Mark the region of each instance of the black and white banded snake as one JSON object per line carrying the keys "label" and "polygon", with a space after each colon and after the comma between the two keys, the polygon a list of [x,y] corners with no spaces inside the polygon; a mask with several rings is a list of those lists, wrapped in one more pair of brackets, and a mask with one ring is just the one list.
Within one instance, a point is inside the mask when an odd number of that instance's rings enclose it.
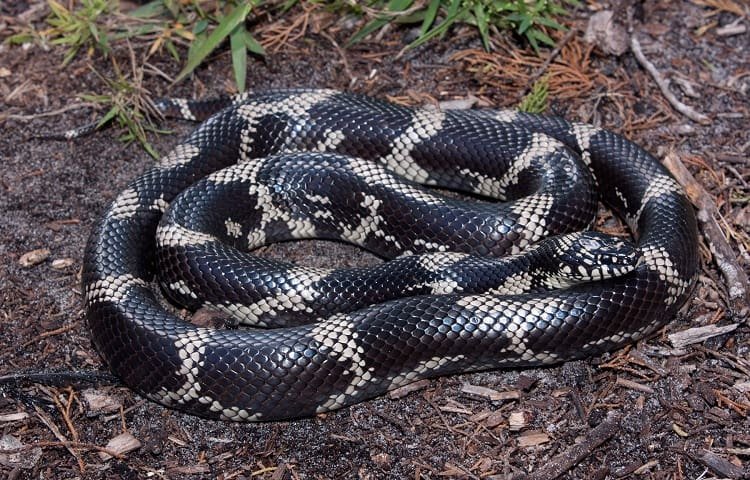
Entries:
{"label": "black and white banded snake", "polygon": [[[83,277],[87,318],[94,343],[115,374],[129,387],[164,405],[204,417],[241,421],[276,420],[306,416],[359,402],[421,378],[489,368],[543,365],[599,354],[639,339],[669,321],[688,298],[698,268],[697,231],[694,212],[680,187],[656,159],[634,144],[609,131],[556,118],[510,111],[442,111],[432,108],[412,109],[365,97],[328,90],[289,90],[250,93],[211,106],[224,108],[201,124],[190,136],[117,196],[91,234],[85,253]],[[488,282],[495,260],[480,258],[516,253],[549,237],[587,228],[595,215],[598,197],[628,223],[636,239],[636,247],[625,248],[631,267],[600,268],[597,275],[613,277],[579,283],[553,279],[545,269],[513,269],[499,281]],[[333,271],[272,262],[245,252],[269,242],[312,237],[347,240],[397,262],[369,270]],[[164,306],[153,281],[157,264],[165,273],[160,282],[163,293],[192,307],[209,306],[262,326],[283,326],[277,329],[211,329],[190,324]],[[472,202],[447,198],[420,187],[418,183],[497,198],[506,203]],[[195,115],[190,102],[164,103],[189,119]],[[583,246],[608,242],[595,234],[583,237]],[[203,299],[224,287],[230,286],[228,297]],[[188,272],[184,277],[172,276],[179,266]]]}

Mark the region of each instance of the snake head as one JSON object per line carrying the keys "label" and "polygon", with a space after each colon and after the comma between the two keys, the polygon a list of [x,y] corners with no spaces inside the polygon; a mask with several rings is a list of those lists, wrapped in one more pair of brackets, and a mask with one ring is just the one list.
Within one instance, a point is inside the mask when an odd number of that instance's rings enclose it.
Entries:
{"label": "snake head", "polygon": [[624,275],[634,270],[640,260],[640,252],[632,242],[598,232],[589,231],[561,235],[554,238],[554,256],[559,265],[558,270],[555,274],[559,283],[563,286],[589,281],[595,281]]}

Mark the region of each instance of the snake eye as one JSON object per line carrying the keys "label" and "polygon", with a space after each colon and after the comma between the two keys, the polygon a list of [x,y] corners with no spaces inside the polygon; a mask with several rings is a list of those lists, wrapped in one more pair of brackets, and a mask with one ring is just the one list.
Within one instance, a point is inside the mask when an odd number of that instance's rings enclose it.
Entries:
{"label": "snake eye", "polygon": [[589,249],[593,249],[591,250],[602,248],[603,244],[598,240],[593,238],[587,237],[580,237],[579,240],[579,244],[583,247]]}

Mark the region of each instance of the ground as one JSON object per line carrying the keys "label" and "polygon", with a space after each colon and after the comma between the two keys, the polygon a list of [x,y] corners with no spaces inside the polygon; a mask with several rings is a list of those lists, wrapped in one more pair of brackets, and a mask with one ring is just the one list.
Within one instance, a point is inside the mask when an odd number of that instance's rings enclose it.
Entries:
{"label": "ground", "polygon": [[[663,330],[631,347],[600,357],[542,369],[496,371],[426,381],[399,398],[383,397],[339,411],[299,421],[241,425],[197,419],[157,406],[111,380],[94,385],[81,381],[10,382],[7,378],[20,372],[107,372],[90,340],[82,314],[79,275],[84,244],[94,221],[117,192],[154,161],[137,146],[120,143],[114,128],[69,143],[31,139],[34,132],[57,131],[87,122],[103,112],[77,107],[79,94],[104,88],[88,64],[111,75],[111,62],[83,54],[63,69],[60,49],[0,45],[0,94],[3,98],[0,185],[0,339],[0,420],[2,449],[19,448],[20,462],[0,453],[0,473],[10,478],[525,478],[747,478],[750,470],[750,336],[745,299],[730,298],[729,284],[718,268],[705,227],[701,239],[702,270],[694,298]],[[262,31],[271,54],[248,63],[248,88],[291,87],[333,87],[413,104],[476,97],[481,106],[513,106],[523,97],[530,78],[549,73],[552,112],[622,132],[661,158],[673,152],[692,173],[718,210],[717,221],[736,257],[736,267],[747,272],[750,225],[750,101],[750,22],[747,8],[739,13],[718,9],[737,2],[647,0],[633,6],[633,21],[645,54],[671,83],[674,95],[711,119],[705,124],[693,122],[674,110],[630,51],[617,57],[585,44],[582,33],[593,11],[609,5],[591,1],[567,20],[577,30],[551,62],[543,63],[553,52],[545,49],[538,58],[509,35],[488,55],[471,29],[457,26],[446,38],[396,57],[413,31],[395,28],[346,50],[341,47],[359,24],[355,17],[340,23],[323,9],[298,10]],[[155,73],[145,79],[145,86],[156,96],[206,97],[232,91],[229,54],[219,54],[194,74],[191,80],[172,87]],[[374,259],[349,247],[322,241],[271,247],[267,253],[310,264],[357,264]],[[17,28],[21,18],[39,23],[38,2],[16,2],[0,7],[0,32]],[[679,347],[669,335],[708,324],[728,328],[726,333]],[[141,447],[111,459],[101,458],[101,448],[124,431],[132,435]],[[183,122],[168,121],[175,134],[149,137],[159,152],[165,152],[193,127]],[[26,267],[24,253],[48,248],[48,259]],[[150,61],[172,76],[180,66],[158,55]],[[735,21],[746,31],[722,36],[717,28]],[[127,66],[128,51],[120,48],[112,54]],[[289,36],[275,46],[269,43],[287,27]],[[49,116],[36,115],[65,108],[64,112]],[[309,23],[292,23],[308,14]]]}

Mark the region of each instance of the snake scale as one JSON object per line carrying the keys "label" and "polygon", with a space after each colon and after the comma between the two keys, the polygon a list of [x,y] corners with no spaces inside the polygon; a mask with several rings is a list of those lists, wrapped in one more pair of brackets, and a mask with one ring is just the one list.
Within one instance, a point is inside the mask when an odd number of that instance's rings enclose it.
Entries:
{"label": "snake scale", "polygon": [[[287,90],[249,93],[213,103],[164,102],[182,117],[197,120],[205,106],[216,112],[152,168],[133,181],[113,200],[91,234],[84,256],[83,284],[87,319],[95,346],[116,375],[129,387],[163,405],[208,418],[239,421],[268,421],[308,416],[359,402],[418,379],[481,369],[543,365],[599,354],[639,339],[669,321],[688,298],[698,269],[697,230],[694,212],[680,186],[654,157],[624,138],[606,130],[557,118],[504,110],[459,111],[405,107],[372,98],[329,90]],[[333,270],[304,267],[254,256],[247,251],[272,242],[305,238],[343,239],[392,260],[368,269]],[[165,305],[159,291],[191,308],[208,307],[225,312],[253,327],[215,329],[190,324]],[[632,244],[595,233],[570,233],[591,226],[599,199],[628,223],[636,242]],[[502,202],[477,201],[433,192],[420,184],[498,199]],[[594,266],[599,251],[609,251],[610,266]],[[573,263],[564,263],[565,249],[579,252]]]}

